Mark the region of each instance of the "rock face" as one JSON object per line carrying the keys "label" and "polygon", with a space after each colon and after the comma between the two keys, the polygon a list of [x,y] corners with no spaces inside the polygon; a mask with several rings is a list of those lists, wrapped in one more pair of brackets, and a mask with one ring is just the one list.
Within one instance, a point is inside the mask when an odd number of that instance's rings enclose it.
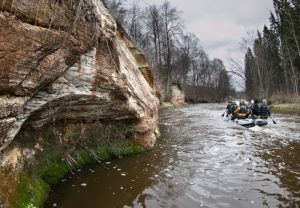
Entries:
{"label": "rock face", "polygon": [[185,103],[185,96],[183,92],[179,86],[180,85],[174,84],[171,87],[171,103],[175,106],[183,106]]}
{"label": "rock face", "polygon": [[[158,92],[151,73],[144,56],[116,23],[101,1],[97,0],[0,0],[0,6],[0,114],[0,160],[1,170],[10,166],[22,168],[18,163],[22,157],[35,157],[30,154],[30,149],[43,149],[38,142],[41,138],[34,134],[35,131],[56,131],[56,127],[61,127],[57,134],[58,139],[64,138],[66,131],[79,130],[82,134],[87,135],[89,130],[93,131],[94,124],[99,122],[103,125],[123,122],[133,124],[135,128],[136,134],[130,133],[127,138],[145,148],[151,148],[155,143],[156,122],[158,113]],[[32,146],[24,148],[20,144],[24,132],[31,132]],[[75,140],[81,136],[76,135],[68,140]]]}

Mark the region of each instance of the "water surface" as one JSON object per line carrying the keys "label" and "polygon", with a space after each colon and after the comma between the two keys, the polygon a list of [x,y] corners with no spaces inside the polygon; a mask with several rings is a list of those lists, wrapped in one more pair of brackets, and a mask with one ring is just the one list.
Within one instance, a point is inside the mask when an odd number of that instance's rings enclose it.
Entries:
{"label": "water surface", "polygon": [[247,129],[229,121],[224,121],[221,116],[223,106],[215,104],[200,104],[177,109],[165,110],[161,113],[159,123],[161,131],[161,137],[154,149],[140,155],[114,160],[80,169],[64,178],[51,193],[45,207],[78,208],[85,207],[89,208],[137,207],[150,207],[154,208],[179,207],[191,208],[202,207],[238,208],[245,207],[300,207],[300,116],[276,115],[276,125],[270,120],[270,125],[262,128]]}

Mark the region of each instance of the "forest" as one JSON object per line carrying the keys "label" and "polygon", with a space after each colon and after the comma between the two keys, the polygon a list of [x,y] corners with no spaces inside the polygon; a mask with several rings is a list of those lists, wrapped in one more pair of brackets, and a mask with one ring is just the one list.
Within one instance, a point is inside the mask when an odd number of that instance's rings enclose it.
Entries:
{"label": "forest", "polygon": [[300,85],[299,81],[300,71],[300,0],[273,0],[274,10],[270,15],[270,26],[264,26],[262,32],[258,31],[255,38],[248,38],[250,43],[246,49],[245,58],[244,74],[245,86],[245,91],[248,98],[267,98],[279,102],[294,102],[298,100]]}
{"label": "forest", "polygon": [[221,59],[211,59],[201,45],[200,40],[196,35],[185,30],[182,12],[175,7],[169,2],[165,1],[159,5],[150,5],[146,4],[142,6],[136,3],[125,6],[126,1],[116,0],[106,0],[107,5],[111,10],[116,19],[146,56],[155,76],[156,81],[163,95],[163,100],[168,100],[170,95],[170,86],[175,83],[185,92],[187,100],[192,102],[207,101],[222,101],[231,96],[235,96],[235,91],[232,85],[233,81],[231,75],[242,78],[245,97],[249,99],[268,99],[277,102],[296,102],[299,95],[300,81],[300,0],[273,0],[274,9],[270,13],[269,24],[255,34],[243,39],[244,56],[244,63],[240,64],[233,59],[230,69],[226,69]]}
{"label": "forest", "polygon": [[107,5],[116,19],[120,27],[122,27],[146,56],[155,77],[156,82],[162,94],[162,101],[170,100],[170,86],[177,85],[184,91],[187,101],[194,102],[209,102],[222,101],[234,94],[234,90],[231,85],[230,76],[227,71],[222,60],[218,59],[211,60],[206,52],[200,44],[200,40],[196,35],[185,30],[184,22],[182,16],[182,12],[172,5],[167,0],[158,5],[130,3],[128,7],[125,0],[106,0]]}

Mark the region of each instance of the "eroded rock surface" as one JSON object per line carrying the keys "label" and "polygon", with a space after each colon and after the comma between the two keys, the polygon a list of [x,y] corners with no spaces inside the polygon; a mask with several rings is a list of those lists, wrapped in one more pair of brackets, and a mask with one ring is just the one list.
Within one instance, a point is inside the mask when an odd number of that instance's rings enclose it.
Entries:
{"label": "eroded rock surface", "polygon": [[183,106],[185,103],[185,97],[184,93],[181,88],[177,84],[173,84],[171,87],[171,103],[175,106]]}
{"label": "eroded rock surface", "polygon": [[[43,146],[39,144],[39,140],[45,140],[34,135],[34,131],[56,131],[56,126],[63,127],[57,135],[60,139],[68,131],[74,127],[85,135],[94,123],[99,123],[103,126],[107,123],[121,122],[134,124],[136,133],[130,133],[127,138],[145,148],[152,148],[156,140],[155,135],[159,101],[157,97],[158,93],[150,70],[144,56],[134,45],[124,32],[118,28],[117,24],[100,0],[82,0],[78,1],[68,0],[61,1],[53,0],[0,0],[0,134],[1,170],[11,166],[22,169],[23,165],[17,162],[23,160],[24,154],[34,158],[34,151],[43,151]],[[25,148],[21,145],[23,131],[32,133],[31,139],[35,142]],[[81,135],[77,135],[68,140],[77,140]],[[0,201],[6,201],[5,196]]]}

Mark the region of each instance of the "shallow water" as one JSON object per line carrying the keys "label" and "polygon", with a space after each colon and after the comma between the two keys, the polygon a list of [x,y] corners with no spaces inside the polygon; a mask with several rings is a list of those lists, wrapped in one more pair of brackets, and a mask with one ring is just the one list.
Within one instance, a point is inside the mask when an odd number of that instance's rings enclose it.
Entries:
{"label": "shallow water", "polygon": [[184,207],[188,208],[205,207],[213,208],[218,207],[238,208],[245,207],[300,207],[300,116],[276,115],[276,125],[269,121],[270,125],[262,128],[247,129],[229,121],[224,121],[221,117],[223,105],[201,104],[178,109],[165,110],[161,113],[159,122],[162,137],[154,149],[139,155],[107,162],[80,169],[64,178],[51,193],[45,207],[77,208],[88,207],[154,207]]}

